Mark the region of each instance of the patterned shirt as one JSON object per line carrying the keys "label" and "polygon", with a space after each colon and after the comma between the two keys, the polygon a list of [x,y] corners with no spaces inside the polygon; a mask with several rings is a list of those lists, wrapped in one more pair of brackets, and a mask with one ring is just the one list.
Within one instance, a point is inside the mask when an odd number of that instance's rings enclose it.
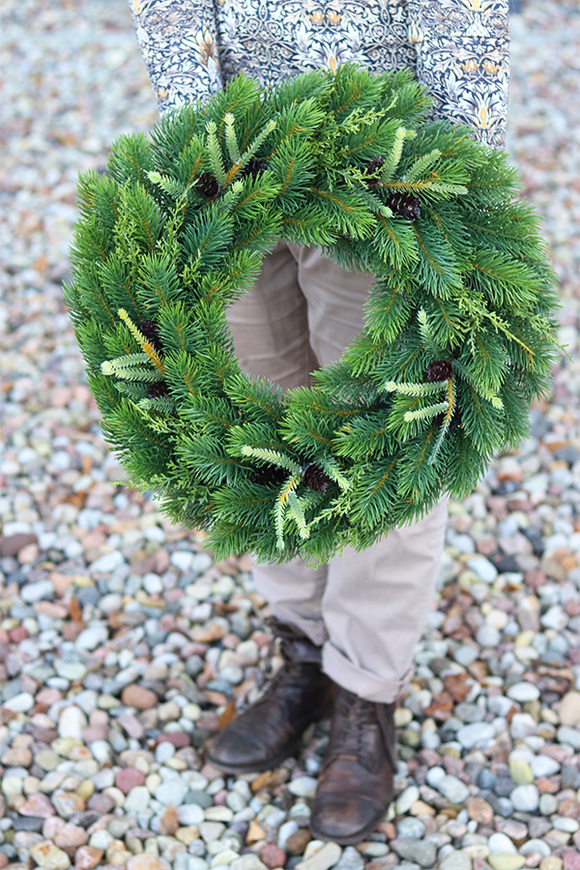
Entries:
{"label": "patterned shirt", "polygon": [[255,78],[264,87],[315,68],[335,69],[338,64],[352,60],[376,73],[409,67],[434,98],[433,117],[448,118],[471,126],[480,142],[503,147],[508,94],[509,62],[509,27],[508,0],[318,0],[129,0],[138,40],[163,115],[180,105],[215,93],[240,71]]}

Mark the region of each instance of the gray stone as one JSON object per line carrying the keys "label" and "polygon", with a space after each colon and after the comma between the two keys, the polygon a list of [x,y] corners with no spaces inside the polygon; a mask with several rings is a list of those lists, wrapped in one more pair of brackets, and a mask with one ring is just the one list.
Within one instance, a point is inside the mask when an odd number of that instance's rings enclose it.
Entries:
{"label": "gray stone", "polygon": [[486,747],[495,737],[495,730],[492,724],[484,722],[476,722],[461,727],[457,732],[457,739],[465,749],[471,749],[475,747]]}
{"label": "gray stone", "polygon": [[434,843],[424,840],[401,839],[397,838],[389,842],[391,849],[397,853],[401,858],[418,864],[420,867],[429,868],[433,866],[435,862],[437,851]]}
{"label": "gray stone", "polygon": [[538,809],[540,794],[537,787],[532,784],[524,784],[516,787],[510,794],[510,799],[516,810],[520,812],[534,812]]}
{"label": "gray stone", "polygon": [[455,776],[451,775],[446,775],[441,781],[437,787],[441,794],[450,802],[456,804],[461,804],[465,802],[469,796],[470,792],[469,788]]}
{"label": "gray stone", "polygon": [[363,870],[365,863],[364,859],[360,853],[353,846],[347,846],[344,850],[337,864],[334,865],[334,870]]}

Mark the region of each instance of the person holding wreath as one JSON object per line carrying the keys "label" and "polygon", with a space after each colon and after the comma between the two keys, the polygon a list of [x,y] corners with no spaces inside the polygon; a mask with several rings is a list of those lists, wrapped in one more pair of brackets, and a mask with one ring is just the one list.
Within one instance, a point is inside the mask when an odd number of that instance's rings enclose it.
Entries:
{"label": "person holding wreath", "polygon": [[[382,819],[392,798],[395,763],[393,715],[395,704],[411,668],[414,648],[425,626],[432,601],[444,540],[447,507],[445,498],[423,519],[390,532],[363,553],[348,549],[316,569],[299,560],[254,567],[256,588],[272,609],[274,633],[280,637],[284,663],[261,699],[231,722],[208,747],[207,759],[227,773],[238,774],[272,768],[293,752],[306,727],[332,709],[330,741],[320,772],[310,825],[315,836],[345,844],[361,841]],[[433,98],[432,116],[470,125],[476,138],[493,148],[504,145],[509,64],[508,0],[256,0],[130,0],[136,34],[163,116],[188,103],[213,95],[241,71],[267,87],[307,71],[354,62],[374,73],[410,69]],[[363,327],[363,307],[373,276],[344,270],[318,249],[280,243],[265,257],[262,274],[251,291],[229,308],[228,319],[239,363],[247,373],[269,378],[284,390],[310,383],[310,372],[337,360]]]}

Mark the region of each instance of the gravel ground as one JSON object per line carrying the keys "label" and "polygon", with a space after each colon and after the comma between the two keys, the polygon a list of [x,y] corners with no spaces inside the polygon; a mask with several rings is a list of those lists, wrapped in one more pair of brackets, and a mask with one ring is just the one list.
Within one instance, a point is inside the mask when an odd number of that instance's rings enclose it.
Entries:
{"label": "gravel ground", "polygon": [[104,165],[111,140],[121,132],[145,130],[155,121],[155,107],[124,3],[111,0],[4,0],[2,7],[3,74],[0,119],[4,140],[0,184],[1,321],[4,332],[0,477],[1,556],[0,641],[0,867],[84,868],[261,870],[283,866],[303,870],[374,870],[436,868],[443,870],[580,869],[580,465],[578,328],[580,256],[580,145],[577,125],[578,6],[570,0],[527,0],[513,20],[513,78],[509,149],[525,173],[526,195],[544,216],[562,289],[561,337],[570,354],[557,369],[552,401],[532,410],[532,435],[518,454],[500,457],[472,497],[452,505],[438,598],[415,659],[415,673],[397,712],[399,755],[396,804],[368,841],[349,848],[310,839],[308,809],[327,735],[326,724],[308,733],[302,754],[271,773],[225,779],[199,756],[202,743],[232,711],[234,702],[255,697],[269,641],[261,623],[265,605],[254,593],[246,558],[214,564],[196,536],[169,525],[150,500],[113,483],[124,476],[100,437],[98,419],[62,300],[78,171]]}

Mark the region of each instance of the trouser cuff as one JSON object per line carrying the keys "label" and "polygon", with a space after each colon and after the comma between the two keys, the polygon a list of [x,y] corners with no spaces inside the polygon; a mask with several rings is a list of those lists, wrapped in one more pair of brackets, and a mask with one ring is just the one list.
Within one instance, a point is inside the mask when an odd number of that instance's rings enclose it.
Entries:
{"label": "trouser cuff", "polygon": [[339,686],[367,700],[377,703],[392,703],[397,700],[406,682],[407,674],[397,681],[385,681],[375,674],[354,664],[335,646],[328,640],[323,646],[322,657],[322,670]]}

